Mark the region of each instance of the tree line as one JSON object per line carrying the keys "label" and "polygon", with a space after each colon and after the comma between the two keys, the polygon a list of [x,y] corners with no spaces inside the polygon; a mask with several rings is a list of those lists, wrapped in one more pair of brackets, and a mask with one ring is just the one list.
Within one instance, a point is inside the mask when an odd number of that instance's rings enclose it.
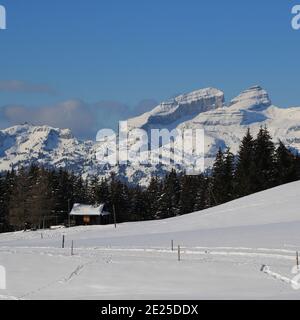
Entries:
{"label": "tree line", "polygon": [[0,179],[0,232],[24,229],[25,225],[35,228],[49,227],[50,225],[67,223],[68,215],[74,203],[90,204],[95,205],[105,202],[111,213],[115,209],[117,222],[138,221],[157,219],[163,219],[202,210],[214,206],[273,187],[300,179],[300,157],[291,152],[280,140],[278,146],[273,143],[272,138],[266,127],[262,127],[254,139],[249,129],[241,142],[237,156],[228,149],[224,153],[220,148],[211,171],[195,176],[188,176],[183,172],[170,171],[164,178],[152,177],[148,187],[144,188],[138,185],[132,186],[122,182],[113,174],[108,179],[91,176],[86,179],[64,169],[52,170],[33,165],[29,168],[20,168],[17,172],[13,170],[2,175]]}

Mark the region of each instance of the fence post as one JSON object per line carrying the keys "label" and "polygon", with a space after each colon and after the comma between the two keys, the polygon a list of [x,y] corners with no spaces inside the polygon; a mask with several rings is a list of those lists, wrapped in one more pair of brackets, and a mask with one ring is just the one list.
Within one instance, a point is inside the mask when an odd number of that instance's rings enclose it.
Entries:
{"label": "fence post", "polygon": [[181,261],[181,248],[179,244],[178,249],[178,261]]}
{"label": "fence post", "polygon": [[74,242],[72,239],[71,252],[72,257],[74,254]]}
{"label": "fence post", "polygon": [[171,249],[173,253],[174,250],[174,241],[172,239],[171,244]]}
{"label": "fence post", "polygon": [[62,248],[65,248],[65,235],[63,235],[62,242]]}

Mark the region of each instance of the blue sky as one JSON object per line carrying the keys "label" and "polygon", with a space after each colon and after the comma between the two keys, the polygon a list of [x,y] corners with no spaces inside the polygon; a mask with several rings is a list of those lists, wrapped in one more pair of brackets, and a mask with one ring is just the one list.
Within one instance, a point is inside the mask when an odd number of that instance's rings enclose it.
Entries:
{"label": "blue sky", "polygon": [[300,51],[300,32],[291,28],[291,9],[298,1],[276,0],[253,0],[249,1],[233,0],[147,0],[75,0],[0,0],[7,10],[7,30],[0,32],[0,127],[24,121],[49,124],[64,127],[71,127],[79,137],[93,137],[102,126],[115,126],[119,118],[123,119],[151,108],[157,102],[181,93],[204,87],[213,86],[225,91],[226,99],[230,100],[241,91],[257,83],[268,90],[274,103],[283,106],[300,105],[299,59]]}

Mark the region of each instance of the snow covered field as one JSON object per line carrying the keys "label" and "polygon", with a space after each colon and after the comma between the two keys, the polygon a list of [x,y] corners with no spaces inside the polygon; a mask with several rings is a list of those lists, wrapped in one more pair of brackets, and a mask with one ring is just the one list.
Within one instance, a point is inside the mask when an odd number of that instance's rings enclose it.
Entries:
{"label": "snow covered field", "polygon": [[[200,212],[167,220],[122,224],[115,230],[113,226],[97,226],[21,233],[0,234],[0,264],[6,268],[7,276],[7,290],[0,290],[0,299],[250,299],[300,299],[300,290],[292,289],[292,284],[297,284],[297,275],[291,272],[296,262],[296,251],[300,249],[300,181],[231,202],[227,204]],[[177,258],[177,244],[182,247],[181,262]],[[262,265],[268,265],[271,272],[261,272]],[[66,238],[65,250],[61,248],[63,234]],[[72,239],[75,247],[73,257],[70,248]],[[171,251],[171,240],[176,250]]]}

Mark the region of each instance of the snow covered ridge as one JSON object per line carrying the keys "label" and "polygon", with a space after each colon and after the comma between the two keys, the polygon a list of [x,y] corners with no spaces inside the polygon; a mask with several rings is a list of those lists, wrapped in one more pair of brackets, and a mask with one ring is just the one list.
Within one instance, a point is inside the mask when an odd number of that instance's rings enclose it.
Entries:
{"label": "snow covered ridge", "polygon": [[[237,152],[241,138],[245,135],[247,128],[251,129],[252,134],[256,135],[260,127],[266,124],[275,142],[281,140],[289,147],[296,151],[300,151],[300,108],[281,108],[273,105],[267,92],[259,86],[254,86],[244,91],[231,101],[225,105],[224,93],[218,89],[208,88],[181,95],[169,101],[163,102],[152,110],[136,118],[128,119],[129,130],[142,129],[149,131],[153,129],[183,130],[188,129],[205,129],[205,146],[204,151],[205,167],[211,166],[219,147],[223,149],[230,147],[233,153]],[[115,166],[99,164],[96,156],[100,144],[92,141],[80,141],[67,129],[58,129],[47,126],[36,126],[25,124],[16,126],[0,131],[0,170],[2,171],[29,165],[34,162],[51,168],[65,168],[86,176],[90,174],[97,174],[101,176],[109,176],[112,170],[123,180],[133,183],[148,184],[152,175],[163,175],[172,168],[170,164],[157,165],[139,165],[131,166],[125,165]]]}
{"label": "snow covered ridge", "polygon": [[224,103],[224,93],[218,89],[210,88],[202,89],[186,94],[181,95],[169,101],[163,102],[151,111],[140,116],[129,120],[129,125],[133,128],[146,128],[172,124],[178,120],[182,121],[188,117],[192,118],[196,116],[197,114],[222,107]]}

